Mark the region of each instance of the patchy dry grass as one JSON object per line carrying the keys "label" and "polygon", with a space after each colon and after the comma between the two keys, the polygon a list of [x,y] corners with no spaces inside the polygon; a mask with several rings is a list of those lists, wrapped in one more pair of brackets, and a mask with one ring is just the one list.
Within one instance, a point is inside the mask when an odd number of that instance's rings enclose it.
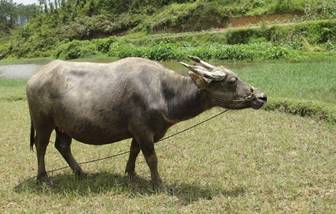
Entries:
{"label": "patchy dry grass", "polygon": [[[237,213],[246,212],[303,212],[332,213],[336,211],[336,164],[336,144],[335,127],[331,127],[306,118],[279,113],[248,110],[226,113],[220,118],[180,136],[156,145],[159,160],[159,170],[169,190],[164,193],[152,193],[149,182],[149,170],[141,155],[137,163],[137,171],[140,177],[131,184],[123,174],[127,156],[117,158],[83,166],[90,176],[81,180],[74,177],[69,169],[50,175],[55,184],[53,187],[37,186],[34,181],[26,179],[36,174],[36,162],[35,153],[30,152],[28,144],[29,128],[28,112],[25,101],[0,101],[1,134],[0,163],[0,208],[2,212],[15,213],[21,212],[36,213],[71,213],[75,212],[96,213],[120,213],[138,211],[155,213],[159,212],[176,213],[203,212],[216,213],[225,211]],[[89,146],[74,141],[73,145],[74,155],[80,161],[102,157],[129,149],[129,140],[106,146]],[[47,153],[47,169],[52,169],[66,164],[50,142]],[[214,114],[219,109],[215,109],[192,120],[184,122],[172,128],[171,133]]]}
{"label": "patchy dry grass", "polygon": [[[294,213],[336,213],[336,126],[312,119],[276,112],[256,111],[252,110],[230,111],[219,118],[181,135],[156,145],[159,161],[159,171],[169,191],[155,194],[150,187],[150,172],[141,154],[137,160],[138,179],[132,183],[123,175],[127,159],[127,155],[100,162],[84,165],[83,169],[89,173],[88,178],[79,179],[73,176],[69,169],[50,174],[55,186],[39,186],[30,178],[36,175],[37,167],[36,154],[29,150],[29,116],[24,91],[25,83],[21,81],[1,80],[0,85],[0,184],[0,213],[7,213],[85,213],[128,213],[132,212],[153,213],[163,212],[168,213],[268,213],[273,212]],[[263,64],[252,66],[248,69],[244,67],[236,68],[243,78],[265,90],[271,97],[279,95],[294,99],[312,100],[319,102],[328,102],[332,106],[335,102],[335,95],[331,93],[335,86],[333,82],[333,65],[327,64],[304,66],[294,65],[280,66]],[[73,146],[74,155],[79,162],[107,156],[128,150],[130,140],[104,146],[90,146],[74,141]],[[46,156],[47,170],[67,165],[61,156],[50,142]],[[220,109],[214,109],[192,120],[181,123],[171,128],[170,133],[183,129],[216,113]],[[316,80],[313,75],[323,74]],[[305,85],[300,88],[294,83]]]}

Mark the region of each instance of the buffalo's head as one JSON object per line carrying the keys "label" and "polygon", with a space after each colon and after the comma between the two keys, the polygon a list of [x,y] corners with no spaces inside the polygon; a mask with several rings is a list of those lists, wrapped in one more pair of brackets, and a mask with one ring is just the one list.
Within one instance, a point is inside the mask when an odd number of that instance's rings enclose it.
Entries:
{"label": "buffalo's head", "polygon": [[185,63],[181,62],[181,63],[190,70],[189,74],[190,76],[197,86],[200,89],[207,93],[213,105],[222,107],[230,109],[236,109],[249,108],[258,109],[262,107],[267,101],[267,96],[263,93],[257,90],[253,87],[240,80],[239,77],[230,70],[222,66],[214,66],[208,63],[201,60],[197,57],[189,57],[198,64],[196,65],[189,65]]}

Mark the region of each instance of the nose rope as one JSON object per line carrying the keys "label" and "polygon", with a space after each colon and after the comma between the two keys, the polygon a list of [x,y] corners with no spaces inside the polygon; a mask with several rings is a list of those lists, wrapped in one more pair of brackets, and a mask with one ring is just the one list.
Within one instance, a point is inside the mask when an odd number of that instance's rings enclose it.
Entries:
{"label": "nose rope", "polygon": [[243,97],[242,99],[232,100],[234,102],[245,102],[252,101],[255,97],[256,99],[256,96],[255,91],[256,91],[254,87],[252,85],[251,89],[251,93],[247,96]]}
{"label": "nose rope", "polygon": [[[182,130],[174,133],[163,138],[154,143],[158,143],[174,137],[190,130],[198,126],[216,118],[225,113],[229,111],[231,109],[226,109],[206,119],[201,121]],[[105,160],[124,155],[130,153],[129,149],[128,151],[124,151],[116,154],[104,157],[86,161],[80,162],[77,164],[82,165],[91,163]],[[54,173],[54,172],[63,170],[69,168],[69,166],[62,166],[64,167],[57,168],[47,171],[47,173]],[[29,178],[22,182],[24,183],[36,178],[38,176],[34,176]]]}
{"label": "nose rope", "polygon": [[253,94],[255,93],[251,94],[247,96],[242,98],[243,99],[231,100],[234,102],[247,102],[253,100],[255,98],[255,94]]}

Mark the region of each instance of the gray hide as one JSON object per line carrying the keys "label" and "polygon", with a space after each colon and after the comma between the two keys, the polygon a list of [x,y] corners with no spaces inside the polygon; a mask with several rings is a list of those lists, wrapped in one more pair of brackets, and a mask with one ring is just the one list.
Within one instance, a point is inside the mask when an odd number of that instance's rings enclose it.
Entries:
{"label": "gray hide", "polygon": [[[130,153],[125,172],[132,178],[135,174],[135,162],[138,152],[142,151],[151,171],[152,182],[155,187],[161,186],[161,180],[157,170],[157,160],[154,148],[154,143],[164,136],[168,128],[177,122],[191,118],[210,108],[217,106],[234,109],[238,109],[251,107],[256,109],[261,107],[266,101],[266,96],[257,92],[251,87],[242,82],[234,73],[222,67],[207,67],[202,64],[197,67],[204,67],[199,71],[194,67],[184,64],[191,71],[190,76],[183,76],[168,69],[156,62],[140,58],[127,58],[116,62],[107,64],[54,61],[46,65],[30,79],[27,85],[27,95],[32,124],[31,133],[31,147],[36,146],[38,165],[38,180],[47,181],[44,159],[46,149],[52,130],[56,131],[56,147],[76,174],[82,174],[82,170],[73,157],[70,146],[72,138],[87,144],[97,145],[108,144],[132,137]],[[218,75],[209,75],[209,72],[213,72]],[[214,76],[218,79],[210,79]]]}

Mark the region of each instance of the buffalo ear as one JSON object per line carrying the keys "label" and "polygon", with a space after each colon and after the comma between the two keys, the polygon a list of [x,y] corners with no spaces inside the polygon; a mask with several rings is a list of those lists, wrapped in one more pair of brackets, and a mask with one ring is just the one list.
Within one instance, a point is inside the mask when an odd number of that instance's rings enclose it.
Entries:
{"label": "buffalo ear", "polygon": [[196,74],[192,72],[188,72],[189,75],[199,89],[203,89],[207,87],[207,86],[210,81],[210,80],[204,78],[199,75]]}

